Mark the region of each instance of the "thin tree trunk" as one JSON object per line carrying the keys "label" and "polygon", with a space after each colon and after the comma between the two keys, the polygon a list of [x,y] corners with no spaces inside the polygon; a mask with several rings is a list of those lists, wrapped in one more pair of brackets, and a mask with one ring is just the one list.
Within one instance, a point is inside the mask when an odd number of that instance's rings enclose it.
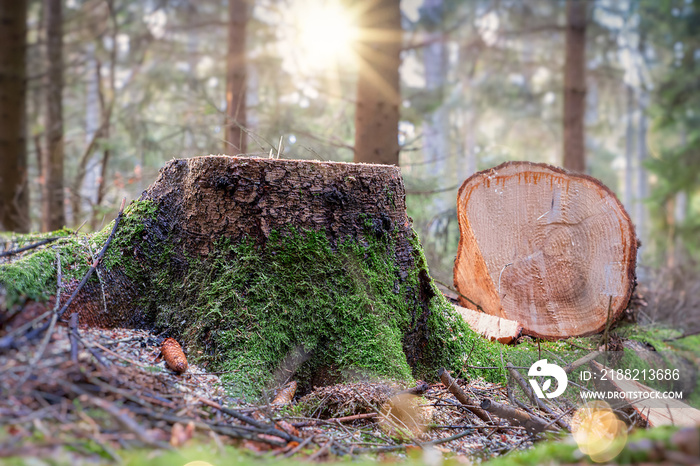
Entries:
{"label": "thin tree trunk", "polygon": [[444,33],[437,22],[442,19],[443,12],[442,0],[425,0],[421,9],[426,22],[430,21],[428,25],[428,35],[427,39],[430,43],[423,49],[423,57],[426,87],[432,98],[440,101],[434,112],[424,121],[424,144],[423,151],[425,155],[425,160],[428,164],[426,167],[431,175],[439,176],[444,175],[442,167],[445,163],[447,152],[446,133],[449,129],[443,126],[444,114],[442,103],[444,95],[443,89],[445,84],[447,69],[447,53],[443,38]]}
{"label": "thin tree trunk", "polygon": [[625,154],[625,178],[624,205],[628,212],[632,212],[633,193],[633,187],[634,133],[634,123],[633,119],[635,107],[634,102],[634,90],[631,85],[626,85],[627,96],[626,125]]}
{"label": "thin tree trunk", "polygon": [[585,80],[585,40],[587,16],[586,0],[568,0],[567,5],[566,52],[564,75],[564,104],[563,119],[564,123],[563,144],[563,167],[576,172],[584,172],[586,167],[585,158],[585,139],[584,128],[586,85]]}
{"label": "thin tree trunk", "polygon": [[[670,250],[669,255],[672,268],[675,264],[684,265],[685,260],[684,255],[687,251],[687,246],[685,246],[683,239],[683,235],[679,234],[678,229],[680,226],[682,228],[686,220],[688,212],[689,200],[688,191],[685,190],[675,193],[674,200],[673,218],[674,226]],[[680,147],[686,147],[687,143],[687,129],[683,127],[680,134],[681,142]]]}
{"label": "thin tree trunk", "polygon": [[[103,83],[101,79],[102,71],[102,65],[99,59],[96,61],[97,93],[102,124],[100,130],[100,137],[108,142],[111,132],[111,117],[115,103],[117,90],[116,87],[116,71],[117,51],[116,47],[112,47],[110,54],[110,58],[108,72],[108,79],[109,87],[106,93],[103,87]],[[97,221],[100,207],[104,201],[108,168],[111,152],[107,144],[103,151],[102,158],[98,165],[99,175],[97,176],[95,192],[95,200],[92,205],[91,226],[94,230],[98,227]],[[116,44],[116,39],[119,33],[119,25],[116,16],[113,0],[107,0],[112,26],[112,42]]]}
{"label": "thin tree trunk", "polygon": [[99,174],[99,165],[98,156],[94,155],[102,127],[99,103],[99,96],[98,89],[101,78],[100,63],[96,56],[94,44],[88,44],[86,63],[86,68],[94,70],[87,79],[85,92],[86,96],[85,118],[86,122],[85,126],[86,146],[78,164],[78,168],[70,190],[70,211],[68,216],[74,225],[80,224],[83,208],[93,206],[97,199],[96,190]]}
{"label": "thin tree trunk", "polygon": [[[34,191],[34,196],[29,205],[29,212],[41,212],[42,200],[42,192],[44,179],[42,169],[43,157],[43,144],[45,137],[45,127],[44,122],[45,112],[43,108],[45,103],[44,86],[42,80],[35,80],[27,85],[27,105],[31,107],[27,112],[27,137],[32,139],[34,151],[34,162],[36,166],[35,178],[37,187]],[[45,9],[42,2],[39,6],[38,17],[33,31],[37,44],[45,44]],[[40,73],[45,71],[45,49],[41,46],[36,46],[34,52],[34,56],[36,61],[35,72]],[[32,176],[30,167],[28,176]]]}
{"label": "thin tree trunk", "polygon": [[[460,47],[459,54],[459,76],[463,97],[462,114],[463,152],[458,159],[458,163],[456,171],[458,184],[478,171],[476,152],[478,112],[476,111],[475,90],[484,78],[475,78],[477,65],[482,50],[481,43],[476,41],[478,34],[473,24],[469,26],[471,31],[465,44]],[[472,4],[468,11],[472,17],[476,17],[476,6]]]}
{"label": "thin tree trunk", "polygon": [[227,61],[227,72],[226,91],[227,113],[225,140],[225,152],[230,155],[243,154],[247,152],[247,136],[245,132],[246,120],[246,32],[248,17],[248,7],[247,0],[229,0],[228,50]]}
{"label": "thin tree trunk", "polygon": [[401,40],[401,16],[399,0],[365,0],[359,21],[361,38],[358,44],[359,68],[355,122],[355,145],[354,162],[399,165],[398,127],[400,98],[399,75]]}
{"label": "thin tree trunk", "polygon": [[27,232],[30,228],[29,205],[29,194],[27,182],[26,125],[26,38],[27,0],[0,0],[0,155],[0,230]]}
{"label": "thin tree trunk", "polygon": [[[106,182],[108,169],[108,165],[110,160],[111,152],[109,148],[104,148],[101,165],[100,174],[98,181],[96,202],[93,208],[91,219],[91,227],[94,229],[98,229],[99,209],[104,201],[106,190]],[[110,126],[108,123],[104,128],[103,136],[107,141],[110,136]]]}
{"label": "thin tree trunk", "polygon": [[637,234],[643,245],[646,241],[646,208],[644,201],[648,196],[648,191],[647,172],[644,164],[647,157],[646,137],[647,127],[645,96],[642,90],[638,99],[639,110],[637,148],[637,172],[636,213],[635,217]]}
{"label": "thin tree trunk", "polygon": [[[440,27],[443,21],[444,11],[443,0],[425,0],[422,9],[422,14],[427,17],[429,34],[427,39],[432,42],[427,45],[423,52],[426,86],[433,99],[439,100],[439,104],[428,118],[424,120],[423,151],[428,175],[443,182],[453,184],[453,177],[454,171],[448,170],[449,162],[449,117],[447,108],[443,105],[444,93],[448,67],[447,51],[443,35],[445,34]],[[453,199],[448,199],[449,193],[441,193],[433,197],[433,207],[441,212],[453,203]]]}
{"label": "thin tree trunk", "polygon": [[59,229],[65,225],[64,202],[64,190],[63,167],[64,163],[62,99],[63,83],[63,72],[62,47],[63,43],[62,18],[62,2],[57,0],[45,0],[47,32],[47,56],[48,64],[46,84],[47,101],[46,132],[47,143],[42,166],[44,178],[42,202],[42,230],[47,231]]}

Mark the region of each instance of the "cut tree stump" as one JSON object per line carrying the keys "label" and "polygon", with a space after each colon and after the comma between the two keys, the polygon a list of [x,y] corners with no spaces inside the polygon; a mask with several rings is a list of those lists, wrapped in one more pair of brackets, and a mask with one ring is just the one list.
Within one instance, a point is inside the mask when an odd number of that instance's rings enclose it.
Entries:
{"label": "cut tree stump", "polygon": [[[158,179],[126,209],[104,258],[67,312],[79,312],[81,325],[146,328],[182,343],[192,363],[208,363],[208,370],[221,370],[232,385],[231,391],[249,397],[294,378],[301,389],[369,376],[408,381],[412,376],[429,379],[443,366],[461,367],[462,359],[473,346],[484,360],[496,366],[498,354],[491,344],[472,332],[432,283],[419,241],[406,214],[404,185],[398,167],[390,166],[292,160],[208,156],[170,161],[161,170]],[[60,253],[63,276],[62,302],[72,294],[92,262],[89,246],[96,252],[104,244],[113,226],[109,224],[104,230],[84,238],[64,236],[49,249],[39,249],[12,263],[0,265],[0,298],[5,296],[12,309],[4,313],[20,312],[25,298],[44,302],[56,293],[56,253]],[[0,301],[0,323],[4,312]]]}
{"label": "cut tree stump", "polygon": [[552,166],[527,162],[508,162],[492,169],[480,172],[467,179],[460,188],[457,201],[460,239],[454,270],[455,287],[461,294],[460,305],[522,324],[524,333],[543,338],[553,339],[594,334],[605,329],[607,323],[618,318],[627,305],[634,287],[637,241],[633,224],[619,201],[609,189],[592,177],[567,172]]}

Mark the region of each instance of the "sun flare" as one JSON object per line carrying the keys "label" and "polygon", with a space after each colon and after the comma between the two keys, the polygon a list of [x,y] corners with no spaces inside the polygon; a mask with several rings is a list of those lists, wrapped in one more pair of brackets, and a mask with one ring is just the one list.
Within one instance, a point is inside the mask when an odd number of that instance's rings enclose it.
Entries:
{"label": "sun flare", "polygon": [[353,44],[359,34],[352,13],[336,1],[316,1],[299,2],[295,12],[296,34],[299,57],[308,68],[323,69],[332,64],[352,60],[353,54]]}

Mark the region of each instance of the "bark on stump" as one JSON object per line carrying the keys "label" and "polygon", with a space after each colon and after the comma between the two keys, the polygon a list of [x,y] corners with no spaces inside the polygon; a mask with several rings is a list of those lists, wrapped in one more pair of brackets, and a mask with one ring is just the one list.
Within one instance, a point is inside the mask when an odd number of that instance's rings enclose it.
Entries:
{"label": "bark on stump", "polygon": [[587,335],[602,331],[609,320],[618,318],[627,305],[635,284],[635,271],[637,243],[633,224],[616,196],[597,180],[588,176],[570,173],[548,165],[525,162],[508,162],[492,169],[477,173],[465,181],[459,191],[457,205],[461,236],[454,271],[455,286],[461,294],[460,305],[519,322],[527,334],[551,339]]}
{"label": "bark on stump", "polygon": [[[300,389],[370,374],[396,379],[431,378],[442,365],[461,366],[461,358],[474,346],[484,360],[496,364],[497,353],[468,328],[433,284],[418,240],[406,215],[403,183],[398,167],[324,162],[209,156],[167,162],[156,181],[125,212],[105,257],[69,312],[79,311],[81,324],[111,327],[142,327],[179,340],[190,351],[220,370],[228,371],[242,395],[259,391],[272,379],[280,383],[290,376],[300,381]],[[0,287],[9,275],[41,276],[43,285],[24,286],[55,293],[55,251],[46,249],[0,269]],[[77,239],[68,238],[59,246],[64,274],[64,297],[69,296],[84,273],[88,248]],[[89,238],[93,249],[104,243],[111,226]],[[23,290],[6,281],[10,298]]]}

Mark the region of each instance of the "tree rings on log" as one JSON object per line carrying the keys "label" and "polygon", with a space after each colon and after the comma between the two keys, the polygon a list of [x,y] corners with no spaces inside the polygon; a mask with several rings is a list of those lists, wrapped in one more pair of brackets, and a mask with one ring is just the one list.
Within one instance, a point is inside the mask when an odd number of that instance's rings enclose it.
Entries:
{"label": "tree rings on log", "polygon": [[567,172],[552,166],[527,162],[508,162],[491,169],[477,173],[465,181],[459,191],[457,202],[460,239],[454,270],[454,283],[461,296],[460,305],[521,323],[525,334],[551,339],[593,334],[603,330],[608,322],[618,318],[627,305],[635,284],[637,241],[633,224],[619,201],[610,189],[592,177]]}

